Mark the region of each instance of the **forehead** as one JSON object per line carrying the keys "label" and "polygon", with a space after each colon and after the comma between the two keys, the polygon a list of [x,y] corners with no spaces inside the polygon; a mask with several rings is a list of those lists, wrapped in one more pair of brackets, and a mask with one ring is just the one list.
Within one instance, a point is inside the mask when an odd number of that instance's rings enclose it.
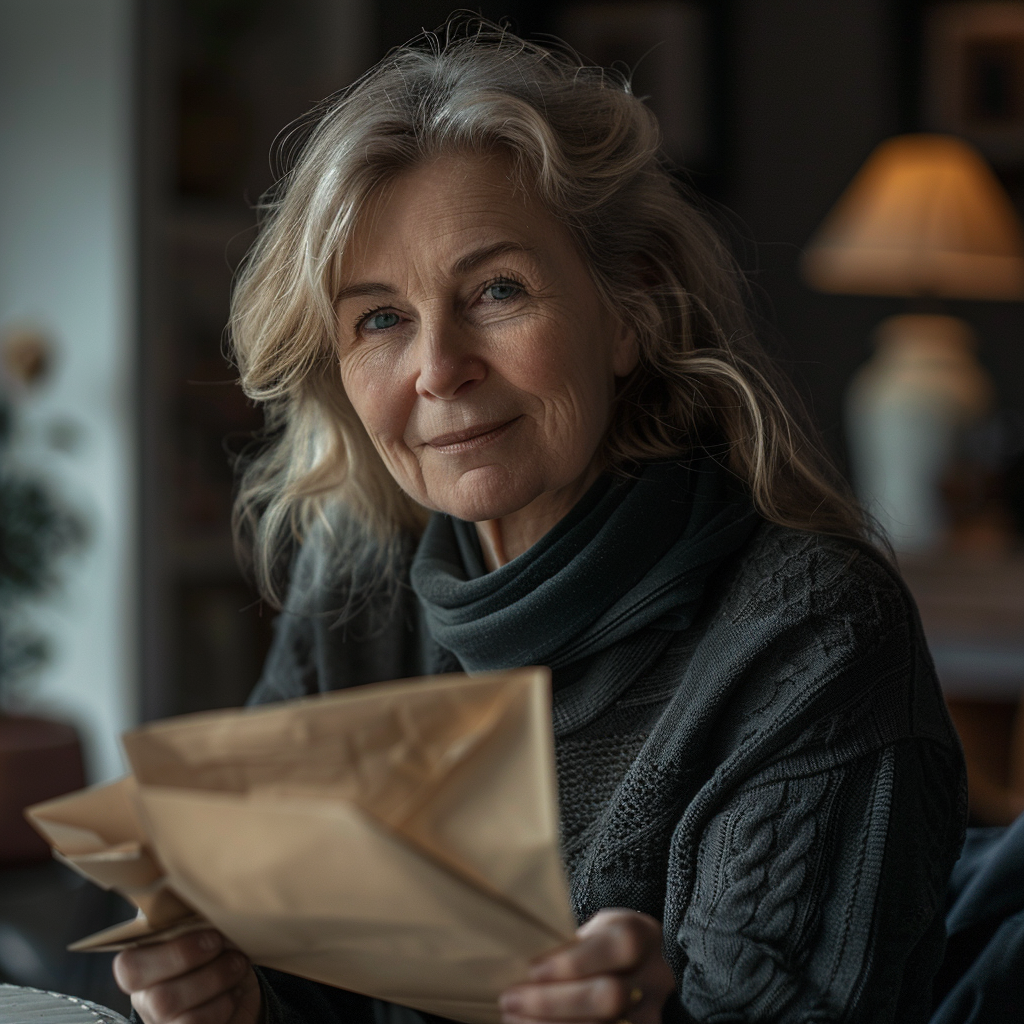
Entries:
{"label": "forehead", "polygon": [[517,244],[524,252],[540,254],[563,245],[566,233],[538,199],[516,182],[510,160],[500,155],[454,155],[433,159],[400,174],[381,187],[364,205],[342,257],[343,284],[372,272],[403,265],[422,257],[436,262],[435,270],[449,267],[468,251],[507,242]]}

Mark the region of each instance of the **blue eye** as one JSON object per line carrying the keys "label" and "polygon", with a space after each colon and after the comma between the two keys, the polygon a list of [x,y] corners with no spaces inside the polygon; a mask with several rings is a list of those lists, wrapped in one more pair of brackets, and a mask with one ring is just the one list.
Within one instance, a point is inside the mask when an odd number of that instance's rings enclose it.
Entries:
{"label": "blue eye", "polygon": [[397,325],[400,319],[398,315],[392,312],[382,311],[370,315],[364,322],[364,326],[371,331],[380,331],[387,330]]}
{"label": "blue eye", "polygon": [[498,281],[489,285],[485,288],[485,292],[493,301],[506,301],[515,297],[521,292],[520,286],[510,281]]}

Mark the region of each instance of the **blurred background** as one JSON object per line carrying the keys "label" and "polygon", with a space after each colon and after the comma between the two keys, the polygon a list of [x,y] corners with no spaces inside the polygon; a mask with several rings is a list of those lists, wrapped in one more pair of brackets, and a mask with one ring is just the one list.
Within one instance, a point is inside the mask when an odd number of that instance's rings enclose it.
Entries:
{"label": "blurred background", "polygon": [[[24,804],[123,772],[117,735],[138,721],[243,702],[259,674],[273,618],[236,567],[230,535],[231,461],[260,423],[222,353],[232,273],[255,236],[255,203],[276,177],[271,148],[316,101],[351,82],[393,46],[444,21],[451,7],[433,0],[0,0],[0,812],[9,842],[0,856],[0,980],[54,987],[119,1005],[101,957],[67,957],[62,943],[128,914],[114,898],[85,889],[15,825]],[[1024,753],[1018,701],[1024,678],[1024,254],[1016,212],[1024,209],[1024,2],[928,3],[921,0],[625,0],[612,3],[505,0],[473,8],[527,36],[563,36],[592,61],[628,69],[662,121],[668,154],[728,237],[748,274],[763,340],[794,381],[832,453],[890,532],[921,610],[939,673],[970,760],[972,813],[977,822],[1008,822],[1024,805]],[[949,134],[969,146],[905,147],[872,154],[885,140],[924,132]]]}

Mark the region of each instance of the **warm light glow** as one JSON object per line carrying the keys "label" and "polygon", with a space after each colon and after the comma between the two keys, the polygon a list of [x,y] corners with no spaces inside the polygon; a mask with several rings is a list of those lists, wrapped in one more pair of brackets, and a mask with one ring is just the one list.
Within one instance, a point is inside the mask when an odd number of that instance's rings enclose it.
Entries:
{"label": "warm light glow", "polygon": [[1018,216],[997,179],[979,154],[970,145],[952,136],[919,134],[893,138],[877,147],[833,209],[805,253],[802,269],[806,281],[818,290],[841,293],[979,299],[1024,299],[1024,240]]}

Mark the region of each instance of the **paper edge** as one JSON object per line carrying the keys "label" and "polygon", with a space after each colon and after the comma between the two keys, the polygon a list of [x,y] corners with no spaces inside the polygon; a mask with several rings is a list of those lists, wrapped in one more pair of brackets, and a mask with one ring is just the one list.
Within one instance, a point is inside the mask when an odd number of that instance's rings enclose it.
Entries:
{"label": "paper edge", "polygon": [[521,668],[475,673],[461,672],[419,676],[365,684],[360,686],[297,697],[284,702],[274,702],[243,708],[229,708],[189,713],[151,722],[125,732],[121,738],[130,762],[131,756],[129,747],[133,738],[173,731],[185,725],[237,716],[240,710],[252,716],[280,713],[283,703],[295,708],[304,704],[343,703],[374,699],[377,695],[399,693],[414,689],[425,683],[440,689],[463,687],[471,683],[486,685],[510,679],[519,682],[532,682],[538,678],[550,688],[551,672],[546,666],[526,666]]}
{"label": "paper edge", "polygon": [[141,915],[102,930],[68,945],[67,950],[73,952],[115,952],[131,948],[163,942],[200,929],[214,927],[205,919],[196,915],[160,929],[135,933],[137,929],[148,926],[148,921]]}

